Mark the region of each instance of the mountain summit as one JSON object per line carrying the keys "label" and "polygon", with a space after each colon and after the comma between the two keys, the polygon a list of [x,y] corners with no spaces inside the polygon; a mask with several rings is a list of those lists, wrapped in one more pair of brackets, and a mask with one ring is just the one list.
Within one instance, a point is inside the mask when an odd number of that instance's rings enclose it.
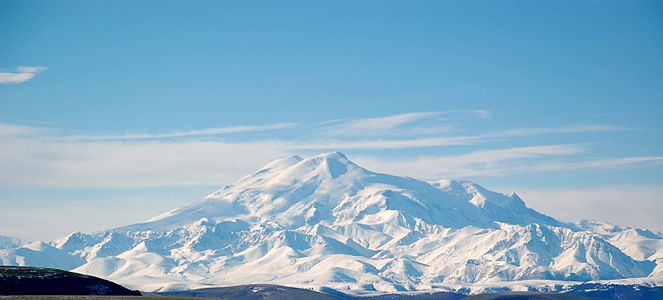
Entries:
{"label": "mountain summit", "polygon": [[453,181],[442,181],[432,184],[417,180],[372,172],[357,165],[340,152],[331,152],[304,159],[298,156],[290,156],[276,160],[250,175],[243,178],[233,186],[224,187],[194,205],[175,210],[157,217],[146,223],[127,227],[122,230],[148,229],[159,230],[170,229],[205,218],[218,222],[230,218],[238,219],[251,223],[274,223],[285,228],[293,229],[318,224],[331,225],[373,222],[378,219],[385,221],[397,217],[395,225],[409,228],[417,219],[431,225],[439,225],[449,228],[459,228],[472,225],[480,227],[499,228],[498,222],[513,224],[523,224],[536,223],[548,225],[565,226],[559,222],[526,207],[523,201],[515,195],[505,195],[493,192],[473,183]]}
{"label": "mountain summit", "polygon": [[[637,232],[619,235],[619,243],[610,243],[606,237],[575,224],[567,224],[528,208],[517,195],[496,193],[471,182],[447,180],[432,183],[369,171],[354,163],[341,153],[333,152],[306,158],[290,156],[273,161],[257,171],[189,206],[173,210],[142,223],[91,234],[77,233],[50,243],[48,255],[54,256],[53,251],[72,257],[66,262],[81,261],[74,271],[103,277],[147,291],[252,283],[271,283],[322,288],[388,291],[422,290],[453,286],[529,280],[578,281],[643,277],[662,273],[657,265],[663,254],[652,240],[661,241],[659,236],[639,236]],[[31,257],[19,259],[19,249],[0,250],[2,262],[30,264],[30,260],[40,261],[39,252],[30,252]],[[637,259],[624,252],[634,247],[630,242],[654,244],[652,251],[638,253]]]}

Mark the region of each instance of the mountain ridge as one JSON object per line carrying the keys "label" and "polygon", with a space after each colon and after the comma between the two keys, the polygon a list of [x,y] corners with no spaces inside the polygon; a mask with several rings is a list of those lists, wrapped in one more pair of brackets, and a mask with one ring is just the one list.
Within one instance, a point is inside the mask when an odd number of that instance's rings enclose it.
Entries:
{"label": "mountain ridge", "polygon": [[0,235],[0,249],[15,248],[20,246],[24,243],[18,238],[8,236],[4,236]]}
{"label": "mountain ridge", "polygon": [[[320,288],[329,287],[344,290],[372,290],[385,292],[423,290],[463,285],[496,284],[527,280],[544,280],[576,282],[662,276],[663,246],[657,242],[661,238],[652,232],[589,222],[573,224],[562,222],[529,208],[518,195],[497,193],[467,181],[441,180],[433,183],[369,171],[351,161],[339,151],[306,158],[291,156],[281,158],[192,204],[157,216],[147,221],[93,234],[76,233],[50,243],[51,251],[82,261],[74,271],[112,279],[146,291],[184,289],[210,286],[255,283],[282,284]],[[16,259],[16,251],[0,250],[0,258],[5,262],[17,264],[39,261],[39,257]]]}

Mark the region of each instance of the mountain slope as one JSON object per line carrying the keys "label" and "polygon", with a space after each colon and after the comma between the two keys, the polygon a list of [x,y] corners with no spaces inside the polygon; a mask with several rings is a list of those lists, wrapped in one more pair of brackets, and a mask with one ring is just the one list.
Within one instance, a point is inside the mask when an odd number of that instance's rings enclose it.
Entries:
{"label": "mountain slope", "polygon": [[5,249],[19,247],[22,243],[20,239],[12,237],[6,236],[1,236],[0,234],[0,249]]}
{"label": "mountain slope", "polygon": [[[618,236],[607,236],[584,230],[580,225],[564,223],[530,209],[516,194],[506,195],[490,191],[474,183],[449,180],[429,183],[410,178],[377,173],[362,168],[340,153],[334,152],[307,158],[292,156],[276,160],[257,171],[189,206],[168,212],[145,222],[94,234],[76,233],[50,243],[53,248],[81,260],[75,271],[115,280],[146,291],[187,289],[211,286],[262,283],[374,291],[406,291],[527,280],[545,280],[578,281],[645,277],[658,271],[650,252],[659,246],[653,242],[631,250],[631,239],[607,240]],[[21,260],[9,259],[8,263],[21,264]]]}
{"label": "mountain slope", "polygon": [[459,228],[471,225],[497,228],[495,221],[522,224],[536,223],[559,226],[564,224],[528,208],[516,195],[508,196],[489,191],[475,184],[468,183],[459,188],[454,186],[462,184],[453,181],[449,184],[454,188],[446,188],[440,184],[434,185],[414,179],[371,172],[351,162],[341,153],[333,152],[306,159],[296,156],[287,157],[273,162],[241,180],[235,185],[221,189],[197,204],[170,212],[144,223],[117,229],[121,231],[130,231],[154,229],[167,230],[205,218],[218,222],[231,218],[241,219],[248,222],[273,222],[285,227],[294,228],[321,223],[326,224],[343,224],[355,222],[370,222],[369,219],[392,217],[392,213],[396,212],[408,219],[416,218],[431,225],[439,225],[449,228]]}
{"label": "mountain slope", "polygon": [[5,266],[24,266],[45,267],[49,267],[68,270],[72,269],[86,262],[85,260],[60,249],[54,247],[46,243],[40,242],[34,242],[18,248],[4,249],[0,250],[0,262]]}

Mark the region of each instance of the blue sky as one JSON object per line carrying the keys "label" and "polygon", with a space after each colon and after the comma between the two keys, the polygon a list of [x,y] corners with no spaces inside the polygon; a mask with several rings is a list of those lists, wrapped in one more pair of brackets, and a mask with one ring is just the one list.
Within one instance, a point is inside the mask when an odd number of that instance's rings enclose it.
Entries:
{"label": "blue sky", "polygon": [[362,1],[358,2],[329,1],[1,1],[0,6],[0,198],[0,234],[18,236],[27,240],[56,238],[75,230],[92,231],[142,220],[160,212],[195,201],[280,156],[290,154],[310,155],[338,149],[369,169],[431,180],[446,177],[470,179],[495,190],[519,192],[530,206],[565,220],[585,217],[663,230],[658,214],[663,208],[663,4],[659,1]]}

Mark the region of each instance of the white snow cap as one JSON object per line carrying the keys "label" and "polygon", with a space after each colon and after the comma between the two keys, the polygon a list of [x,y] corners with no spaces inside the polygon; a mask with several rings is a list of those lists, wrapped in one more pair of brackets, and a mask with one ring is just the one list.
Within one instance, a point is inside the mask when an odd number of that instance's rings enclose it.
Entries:
{"label": "white snow cap", "polygon": [[278,159],[191,205],[173,210],[144,222],[93,234],[76,233],[54,242],[0,251],[0,260],[5,264],[63,263],[79,272],[100,276],[145,291],[192,288],[261,282],[317,288],[324,287],[358,290],[397,291],[496,285],[516,289],[524,286],[559,287],[569,280],[576,281],[663,276],[663,269],[656,264],[663,262],[662,239],[648,232],[587,222],[568,224],[530,209],[517,195],[497,193],[469,181],[445,180],[430,183],[410,178],[372,172],[357,165],[340,152],[331,152],[309,157],[289,156]]}

